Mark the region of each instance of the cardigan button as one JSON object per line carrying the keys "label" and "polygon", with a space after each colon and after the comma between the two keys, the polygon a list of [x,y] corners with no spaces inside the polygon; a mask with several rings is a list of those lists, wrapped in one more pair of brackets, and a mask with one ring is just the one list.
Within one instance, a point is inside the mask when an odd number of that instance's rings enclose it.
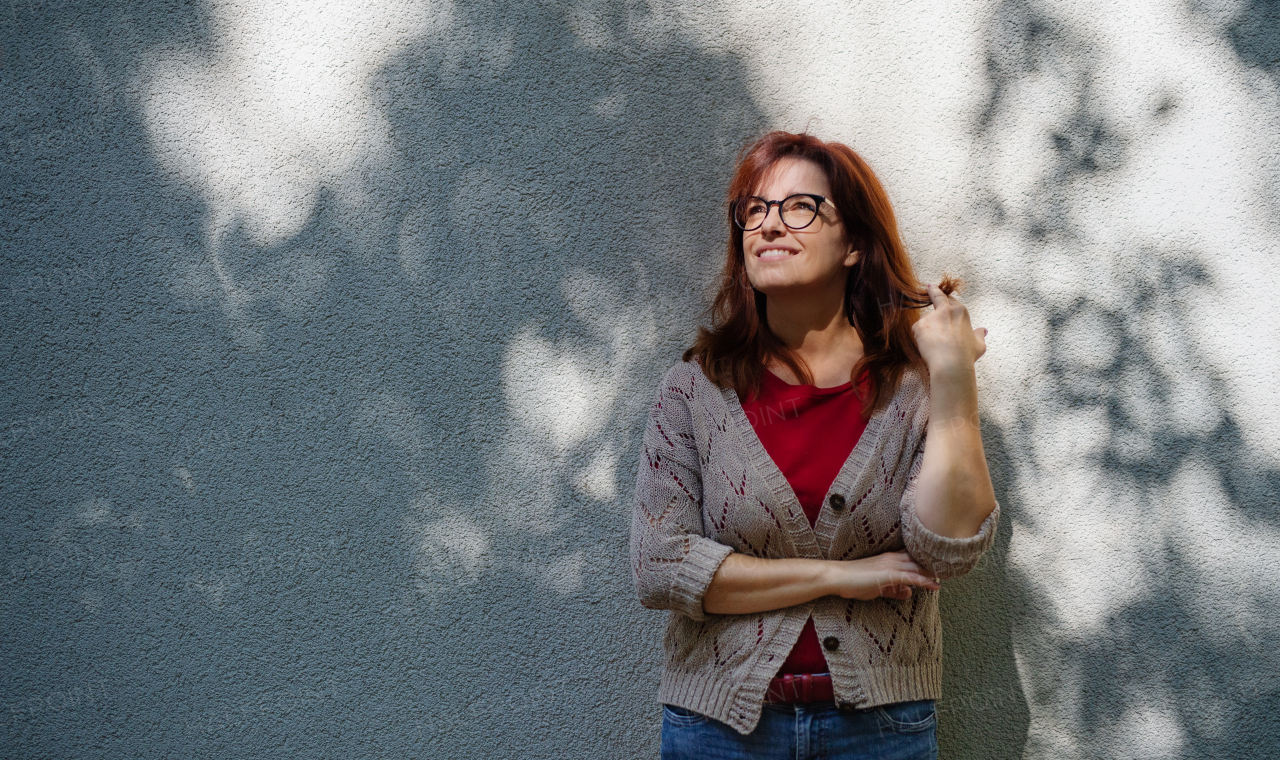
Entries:
{"label": "cardigan button", "polygon": [[828,636],[823,641],[823,645],[826,650],[832,652],[836,651],[839,646],[839,639],[834,636]]}
{"label": "cardigan button", "polygon": [[828,502],[829,506],[835,511],[839,512],[845,507],[846,503],[844,496],[840,494],[833,494],[829,497]]}

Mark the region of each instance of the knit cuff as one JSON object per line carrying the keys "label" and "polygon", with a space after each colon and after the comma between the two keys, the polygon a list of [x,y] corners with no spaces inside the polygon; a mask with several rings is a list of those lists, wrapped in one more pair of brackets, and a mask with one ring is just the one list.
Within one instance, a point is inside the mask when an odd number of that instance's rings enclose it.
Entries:
{"label": "knit cuff", "polygon": [[731,547],[700,536],[691,536],[691,544],[672,579],[671,600],[672,604],[671,609],[697,621],[707,620],[709,617],[703,608],[703,599],[713,577],[721,563],[732,551]]}
{"label": "knit cuff", "polygon": [[951,538],[940,535],[930,530],[919,520],[915,507],[914,499],[910,499],[906,509],[903,536],[908,552],[929,573],[938,578],[954,578],[969,572],[993,543],[1000,514],[998,501],[988,517],[983,521],[977,534],[966,538]]}

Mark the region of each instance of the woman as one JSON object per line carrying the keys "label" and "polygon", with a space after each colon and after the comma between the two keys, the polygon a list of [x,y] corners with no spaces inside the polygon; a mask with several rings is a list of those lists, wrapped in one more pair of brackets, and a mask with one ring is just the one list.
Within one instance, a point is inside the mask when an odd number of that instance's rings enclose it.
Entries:
{"label": "woman", "polygon": [[664,703],[663,758],[936,758],[934,701],[940,695],[942,663],[937,581],[965,574],[992,543],[999,515],[981,444],[974,363],[985,352],[985,329],[973,329],[950,281],[924,287],[916,280],[885,191],[865,162],[849,147],[808,136],[774,131],[746,150],[731,183],[728,254],[711,324],[662,380],[645,432],[631,535],[631,561],[641,603],[669,611],[659,700]]}

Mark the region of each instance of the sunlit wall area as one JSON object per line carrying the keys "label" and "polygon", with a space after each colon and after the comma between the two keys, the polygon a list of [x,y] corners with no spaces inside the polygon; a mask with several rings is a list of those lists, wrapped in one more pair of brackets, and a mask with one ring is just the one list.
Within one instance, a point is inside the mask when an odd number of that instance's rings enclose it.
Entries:
{"label": "sunlit wall area", "polygon": [[738,149],[769,128],[807,129],[856,147],[886,180],[920,273],[961,275],[974,321],[992,330],[980,367],[986,447],[1005,516],[997,546],[972,575],[943,586],[946,681],[938,730],[946,758],[1261,758],[1277,732],[1276,554],[1280,549],[1280,316],[1266,304],[1280,267],[1280,9],[1270,2],[888,2],[370,2],[92,2],[15,3],[1,13],[3,381],[0,748],[9,756],[653,758],[660,724],[656,694],[663,614],[638,608],[627,564],[627,530],[640,431],[657,381],[692,338],[724,252],[724,189]]}

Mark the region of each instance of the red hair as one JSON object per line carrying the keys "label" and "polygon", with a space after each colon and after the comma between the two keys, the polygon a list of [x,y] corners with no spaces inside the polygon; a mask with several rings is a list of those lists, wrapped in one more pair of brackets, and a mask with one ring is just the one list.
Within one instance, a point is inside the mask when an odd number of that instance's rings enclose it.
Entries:
{"label": "red hair", "polygon": [[[768,328],[765,295],[750,286],[744,263],[743,232],[732,222],[732,202],[751,194],[780,159],[795,158],[812,162],[825,173],[846,238],[861,255],[847,273],[843,312],[860,337],[865,352],[852,371],[850,380],[865,376],[863,415],[868,417],[892,397],[907,366],[925,367],[910,328],[920,318],[919,310],[932,302],[917,279],[902,241],[888,195],[868,164],[854,151],[842,143],[822,141],[811,135],[774,131],[744,149],[729,188],[729,242],[721,282],[710,311],[711,328],[700,327],[695,343],[683,353],[685,362],[696,356],[708,378],[721,388],[732,388],[743,398],[758,395],[767,363],[776,361],[787,366],[805,385],[813,382],[805,363]],[[957,281],[945,276],[940,286],[948,295],[960,285]]]}

